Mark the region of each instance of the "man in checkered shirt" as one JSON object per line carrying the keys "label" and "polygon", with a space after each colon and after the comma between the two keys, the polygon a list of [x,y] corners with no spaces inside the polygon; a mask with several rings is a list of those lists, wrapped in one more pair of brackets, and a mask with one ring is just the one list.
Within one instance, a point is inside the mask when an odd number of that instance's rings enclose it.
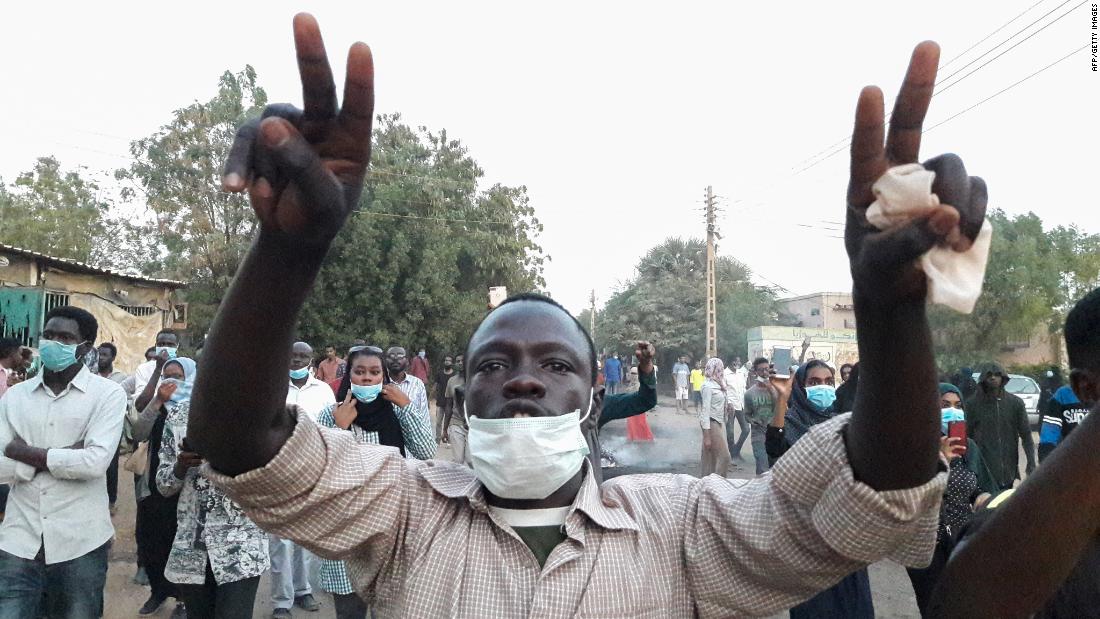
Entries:
{"label": "man in checkered shirt", "polygon": [[[886,557],[914,566],[930,559],[945,476],[938,455],[939,417],[930,333],[925,313],[926,281],[915,260],[936,243],[966,250],[985,214],[984,183],[968,176],[956,156],[931,160],[941,204],[899,227],[881,233],[866,223],[872,183],[891,166],[917,161],[921,126],[935,79],[939,47],[925,42],[914,53],[884,144],[882,94],[872,87],[860,94],[853,142],[846,245],[850,257],[864,374],[854,413],[820,424],[789,450],[770,473],[752,481],[670,475],[625,476],[599,485],[586,458],[583,435],[595,429],[601,408],[592,342],[568,312],[544,297],[520,296],[491,311],[472,336],[467,349],[465,408],[470,424],[471,469],[456,463],[405,459],[391,448],[355,444],[347,434],[323,429],[284,404],[285,366],[277,361],[290,342],[300,309],[336,233],[358,201],[369,158],[373,97],[373,67],[368,47],[357,43],[350,51],[341,110],[318,27],[312,16],[298,15],[294,26],[305,111],[277,105],[242,127],[227,162],[223,182],[228,191],[248,191],[261,228],[214,321],[193,399],[189,436],[208,459],[207,472],[262,526],[323,556],[346,560],[353,584],[381,617],[718,617],[768,615],[806,599],[858,568]],[[232,351],[248,348],[253,362],[239,365]],[[790,389],[786,381],[774,382],[781,395]]]}

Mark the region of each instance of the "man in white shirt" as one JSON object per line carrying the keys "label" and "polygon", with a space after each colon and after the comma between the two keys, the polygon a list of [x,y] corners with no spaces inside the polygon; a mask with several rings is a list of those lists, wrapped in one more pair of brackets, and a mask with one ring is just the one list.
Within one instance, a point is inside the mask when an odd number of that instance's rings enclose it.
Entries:
{"label": "man in white shirt", "polygon": [[[273,618],[279,619],[292,617],[290,608],[295,605],[307,611],[318,611],[321,605],[314,599],[309,579],[314,558],[312,554],[291,541],[269,534],[269,553],[271,561]],[[310,374],[310,367],[313,357],[313,349],[308,343],[299,341],[292,344],[289,368],[289,387],[286,401],[288,405],[297,405],[300,411],[316,422],[321,411],[336,404],[334,393],[328,385]]]}
{"label": "man in white shirt", "polygon": [[176,357],[179,343],[179,338],[175,331],[166,328],[157,333],[155,343],[155,355],[153,359],[148,359],[136,368],[132,377],[122,383],[123,387],[131,396],[138,411],[144,410],[145,407],[152,398],[160,378],[160,370],[165,362]]}
{"label": "man in white shirt", "polygon": [[[739,356],[734,356],[724,371],[724,377],[727,390],[727,418],[726,429],[727,441],[732,458],[737,461],[742,460],[741,451],[744,443],[750,435],[749,425],[744,412],[744,397],[747,386],[748,373]],[[735,419],[739,427],[740,436],[735,440],[733,428]]]}
{"label": "man in white shirt", "polygon": [[103,592],[106,577],[108,544],[114,533],[105,489],[107,467],[115,453],[121,435],[127,396],[118,384],[90,372],[80,360],[93,348],[99,325],[86,310],[62,305],[48,313],[39,346],[44,369],[42,374],[11,388],[0,401],[0,445],[4,449],[0,462],[0,481],[12,484],[5,520],[0,527],[0,617],[36,617],[45,592],[48,606],[47,617],[96,618],[102,614]]}

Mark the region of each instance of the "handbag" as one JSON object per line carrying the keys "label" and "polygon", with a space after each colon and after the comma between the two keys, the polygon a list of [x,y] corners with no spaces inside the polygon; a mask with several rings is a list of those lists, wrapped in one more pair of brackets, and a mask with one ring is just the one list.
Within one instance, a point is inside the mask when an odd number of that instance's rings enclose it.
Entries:
{"label": "handbag", "polygon": [[140,476],[145,475],[148,465],[148,441],[140,441],[123,465],[123,469]]}

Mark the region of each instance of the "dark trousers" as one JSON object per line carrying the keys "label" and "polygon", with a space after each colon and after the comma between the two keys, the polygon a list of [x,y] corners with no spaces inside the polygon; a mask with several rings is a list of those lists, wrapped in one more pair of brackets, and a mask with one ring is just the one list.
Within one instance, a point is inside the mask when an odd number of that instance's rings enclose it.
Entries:
{"label": "dark trousers", "polygon": [[112,506],[116,503],[118,495],[119,455],[117,451],[106,472],[106,483],[109,502]]}
{"label": "dark trousers", "polygon": [[937,542],[930,565],[926,568],[915,569],[907,568],[907,572],[912,584],[917,604],[922,617],[928,617],[928,606],[934,589],[939,580],[950,554],[945,544],[941,542]]}
{"label": "dark trousers", "polygon": [[135,534],[138,552],[138,563],[145,569],[150,585],[152,595],[160,599],[171,597],[180,597],[175,584],[166,580],[164,572],[177,529],[177,512],[178,496],[166,498],[156,495],[151,495],[138,502],[137,520]]}
{"label": "dark trousers", "polygon": [[224,584],[218,585],[208,563],[204,585],[178,585],[186,606],[188,619],[248,619],[252,617],[258,585],[260,580],[259,576]]}
{"label": "dark trousers", "polygon": [[356,593],[343,595],[339,594],[333,594],[336,619],[365,619],[368,615],[368,606]]}
{"label": "dark trousers", "polygon": [[45,616],[49,619],[96,619],[103,614],[103,594],[106,581],[109,542],[86,554],[68,561],[47,565],[42,550],[35,559],[23,559],[0,550],[0,619],[31,619],[40,616],[40,604],[45,600]]}

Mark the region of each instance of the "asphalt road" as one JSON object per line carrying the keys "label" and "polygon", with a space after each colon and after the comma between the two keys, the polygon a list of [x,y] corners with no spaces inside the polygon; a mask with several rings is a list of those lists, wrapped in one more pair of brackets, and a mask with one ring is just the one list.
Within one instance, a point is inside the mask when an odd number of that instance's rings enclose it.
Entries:
{"label": "asphalt road", "polygon": [[[648,413],[648,421],[656,440],[652,443],[627,443],[625,422],[610,423],[603,429],[601,439],[604,448],[614,454],[624,472],[667,472],[699,474],[700,436],[696,416],[677,413],[669,400],[663,399],[655,411]],[[109,619],[137,617],[137,611],[148,596],[148,588],[133,584],[131,580],[135,570],[134,520],[135,512],[132,483],[127,483],[128,473],[123,472],[119,490],[118,511],[115,517],[116,539],[112,549],[106,596],[105,617]],[[870,579],[877,618],[913,618],[919,616],[907,575],[901,565],[885,561],[870,566]],[[311,613],[295,609],[294,617],[312,619],[335,619],[331,597],[315,586],[315,594],[324,607],[318,612]],[[254,617],[270,617],[272,610],[269,579],[266,573],[261,582],[254,610]],[[736,462],[730,478],[751,478],[755,474],[750,443],[746,441],[742,450],[742,462]],[[169,601],[154,617],[168,618],[173,605]],[[449,448],[443,444],[437,457],[449,458]],[[776,617],[788,617],[786,612]]]}

